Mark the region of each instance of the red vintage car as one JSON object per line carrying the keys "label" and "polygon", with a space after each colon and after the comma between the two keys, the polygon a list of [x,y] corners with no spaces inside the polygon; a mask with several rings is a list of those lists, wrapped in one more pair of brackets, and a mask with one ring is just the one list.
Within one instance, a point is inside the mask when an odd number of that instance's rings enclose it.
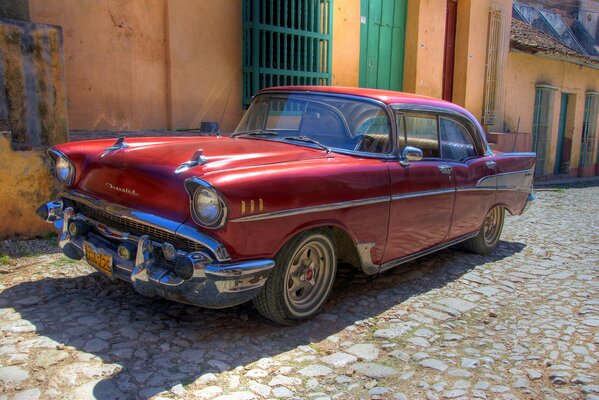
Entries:
{"label": "red vintage car", "polygon": [[66,143],[49,149],[57,178],[65,188],[56,200],[40,206],[38,214],[61,230],[60,247],[71,259],[84,259],[109,278],[130,281],[139,293],[211,308],[227,307],[252,300],[258,311],[271,320],[284,324],[314,316],[325,302],[331,290],[339,261],[354,265],[366,274],[380,273],[405,262],[458,243],[482,255],[494,249],[502,231],[505,211],[520,215],[531,201],[535,153],[493,154],[476,119],[463,108],[445,101],[402,93],[367,89],[301,86],[272,88],[259,92],[232,136],[125,138]]}

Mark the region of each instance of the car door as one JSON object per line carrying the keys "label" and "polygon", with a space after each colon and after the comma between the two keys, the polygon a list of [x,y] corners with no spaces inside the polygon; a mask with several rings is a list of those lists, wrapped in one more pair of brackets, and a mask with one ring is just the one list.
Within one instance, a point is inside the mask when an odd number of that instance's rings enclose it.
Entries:
{"label": "car door", "polygon": [[480,135],[476,127],[465,118],[447,115],[439,117],[439,126],[441,142],[441,157],[448,163],[452,165],[456,188],[455,202],[450,231],[448,238],[450,240],[459,238],[479,230],[485,216],[496,201],[496,188],[494,179],[497,168],[497,163],[490,158],[484,156],[484,151],[476,135]]}
{"label": "car door", "polygon": [[423,153],[423,160],[412,161],[407,164],[395,161],[389,163],[391,197],[388,238],[383,261],[389,263],[442,243],[446,238],[450,228],[455,192],[455,187],[451,165],[440,158],[440,150],[437,114],[420,112],[414,113],[398,114],[398,141],[400,150],[406,146],[419,148]]}

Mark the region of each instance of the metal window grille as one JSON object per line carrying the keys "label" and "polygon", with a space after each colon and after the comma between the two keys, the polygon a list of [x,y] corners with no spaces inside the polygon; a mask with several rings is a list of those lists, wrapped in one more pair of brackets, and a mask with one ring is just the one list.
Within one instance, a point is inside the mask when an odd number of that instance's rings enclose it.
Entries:
{"label": "metal window grille", "polygon": [[533,122],[533,149],[537,155],[537,159],[535,172],[535,176],[540,176],[544,175],[547,168],[547,164],[549,160],[550,148],[550,137],[552,117],[552,102],[554,89],[543,87],[537,87],[535,95],[534,115]]}
{"label": "metal window grille", "polygon": [[332,61],[332,0],[244,0],[242,5],[243,35],[243,105],[247,107],[255,94],[262,88],[285,85],[329,85],[332,77],[331,65]]}
{"label": "metal window grille", "polygon": [[483,112],[483,125],[495,125],[501,123],[503,111],[502,109],[503,91],[503,79],[504,71],[506,42],[504,36],[506,19],[502,10],[497,7],[492,7],[489,11],[487,49],[487,57],[485,69],[484,101]]}
{"label": "metal window grille", "polygon": [[593,94],[587,94],[585,100],[585,108],[584,113],[582,134],[581,138],[580,159],[579,167],[584,167],[592,165],[595,161],[595,156],[594,149],[598,134],[597,129],[597,120],[599,113],[599,94]]}

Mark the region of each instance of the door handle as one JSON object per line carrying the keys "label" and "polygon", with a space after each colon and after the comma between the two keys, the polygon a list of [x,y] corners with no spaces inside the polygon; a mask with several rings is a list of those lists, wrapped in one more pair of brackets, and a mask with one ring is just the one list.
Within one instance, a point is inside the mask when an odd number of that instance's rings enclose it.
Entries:
{"label": "door handle", "polygon": [[489,169],[495,169],[496,167],[497,166],[495,161],[486,161],[486,164]]}
{"label": "door handle", "polygon": [[448,165],[439,165],[438,168],[441,173],[446,174],[451,174],[452,170],[452,167]]}

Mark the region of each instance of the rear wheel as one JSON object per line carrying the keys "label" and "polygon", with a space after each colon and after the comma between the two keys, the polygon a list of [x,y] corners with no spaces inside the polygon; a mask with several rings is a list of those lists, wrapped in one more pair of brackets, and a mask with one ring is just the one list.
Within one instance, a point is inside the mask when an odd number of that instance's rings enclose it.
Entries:
{"label": "rear wheel", "polygon": [[325,302],[331,290],[336,273],[337,261],[334,243],[327,230],[319,229],[302,233],[289,241],[275,257],[276,265],[262,290],[253,301],[255,307],[265,317],[281,324],[290,324],[297,321],[309,318],[316,314]]}
{"label": "rear wheel", "polygon": [[503,227],[505,215],[505,209],[502,207],[495,207],[489,211],[477,236],[466,241],[463,244],[466,249],[471,252],[483,255],[490,253],[496,247],[501,235]]}

